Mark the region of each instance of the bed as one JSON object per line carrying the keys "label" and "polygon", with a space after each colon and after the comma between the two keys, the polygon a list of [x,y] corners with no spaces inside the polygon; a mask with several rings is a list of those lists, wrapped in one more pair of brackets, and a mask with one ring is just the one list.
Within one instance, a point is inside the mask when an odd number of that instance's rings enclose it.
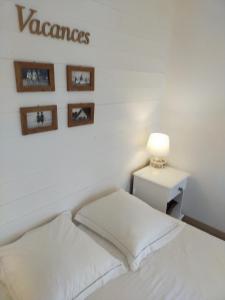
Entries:
{"label": "bed", "polygon": [[[189,225],[185,225],[183,229],[174,240],[170,242],[164,247],[155,252],[144,260],[140,269],[135,272],[129,272],[110,282],[105,286],[87,298],[89,300],[113,300],[117,299],[124,300],[173,300],[177,299],[182,300],[225,300],[225,243],[222,241]],[[118,251],[105,241],[99,241],[99,237],[90,232],[93,238],[112,251],[118,258]]]}
{"label": "bed", "polygon": [[[189,225],[183,223],[179,221],[180,228],[175,237],[157,250],[152,252],[143,259],[139,268],[135,272],[130,270],[125,255],[116,247],[111,243],[83,225],[77,225],[81,230],[86,233],[99,245],[117,259],[124,263],[127,268],[127,272],[117,278],[110,281],[87,297],[87,300],[176,300],[225,300],[225,242],[207,234]],[[0,286],[0,300],[11,300],[3,286]]]}

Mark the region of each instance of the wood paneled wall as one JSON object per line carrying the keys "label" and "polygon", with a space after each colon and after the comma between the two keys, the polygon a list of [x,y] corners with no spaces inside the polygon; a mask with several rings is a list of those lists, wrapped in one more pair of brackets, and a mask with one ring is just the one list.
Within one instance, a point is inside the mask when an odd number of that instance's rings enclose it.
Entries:
{"label": "wood paneled wall", "polygon": [[[164,92],[165,72],[167,66],[170,35],[170,16],[169,1],[129,0],[66,0],[26,1],[0,0],[0,161],[0,243],[8,242],[30,228],[39,224],[66,209],[73,209],[88,199],[96,197],[119,187],[129,189],[130,176],[132,171],[145,163],[148,158],[145,145],[149,132],[158,129],[159,114],[158,109],[160,100]],[[38,10],[38,18],[89,31],[91,34],[90,45],[81,45],[32,35],[26,30],[21,34],[18,29],[15,3]],[[54,63],[56,92],[34,93],[17,93],[13,65],[13,60],[24,60]],[[21,135],[19,112],[20,106],[47,105],[58,104],[58,113],[59,127],[58,131],[26,136]],[[66,92],[66,64],[94,66],[96,74],[95,92]],[[67,129],[67,103],[96,102],[95,125]]]}

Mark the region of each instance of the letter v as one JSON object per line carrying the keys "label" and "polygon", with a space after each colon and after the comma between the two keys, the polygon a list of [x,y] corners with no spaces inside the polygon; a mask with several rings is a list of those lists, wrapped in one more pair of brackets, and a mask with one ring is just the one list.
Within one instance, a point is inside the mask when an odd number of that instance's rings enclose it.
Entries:
{"label": "letter v", "polygon": [[33,16],[37,11],[32,9],[30,9],[30,13],[26,21],[24,23],[23,16],[23,10],[25,7],[18,5],[16,5],[18,14],[19,26],[20,31],[22,32]]}

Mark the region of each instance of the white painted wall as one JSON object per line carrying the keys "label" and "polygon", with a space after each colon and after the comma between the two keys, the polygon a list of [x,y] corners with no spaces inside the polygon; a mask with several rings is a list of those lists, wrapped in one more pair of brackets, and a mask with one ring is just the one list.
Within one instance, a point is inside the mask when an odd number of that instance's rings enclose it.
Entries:
{"label": "white painted wall", "polygon": [[[31,227],[67,208],[73,208],[83,201],[117,187],[129,188],[130,175],[133,170],[145,163],[148,157],[145,148],[148,132],[158,130],[158,106],[164,91],[170,33],[170,8],[169,1],[159,0],[68,0],[64,1],[58,0],[37,1],[33,0],[0,0],[0,243],[6,242]],[[31,35],[27,30],[21,34],[18,30],[15,3],[20,4],[37,9],[39,19],[86,30],[91,32],[91,44],[86,46]],[[55,64],[56,93],[16,93],[13,60],[31,60],[43,62],[51,62]],[[58,104],[59,131],[25,136],[21,136],[19,113],[20,106],[32,106],[39,105]],[[66,88],[66,77],[65,68],[66,64],[93,65],[96,71],[96,88],[94,93],[67,93]],[[92,101],[96,102],[95,121],[94,126],[84,126],[76,128],[67,128],[67,103]]]}
{"label": "white painted wall", "polygon": [[193,175],[185,196],[184,213],[221,230],[225,231],[225,0],[191,0],[185,1],[175,0],[174,5],[176,9],[171,53],[171,62],[168,74],[168,83],[165,100],[162,104],[162,130],[166,131],[171,137],[171,150],[170,163],[175,166],[188,171]]}

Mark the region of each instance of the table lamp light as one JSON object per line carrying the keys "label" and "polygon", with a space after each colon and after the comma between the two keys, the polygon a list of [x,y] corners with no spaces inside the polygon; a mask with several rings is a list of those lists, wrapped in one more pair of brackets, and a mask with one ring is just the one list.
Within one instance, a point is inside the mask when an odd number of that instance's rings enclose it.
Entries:
{"label": "table lamp light", "polygon": [[150,166],[154,167],[155,168],[165,168],[167,164],[167,159],[169,152],[169,147],[170,143],[169,140],[169,136],[165,134],[159,133],[152,133],[149,138],[147,145],[147,149],[149,150],[150,154]]}

